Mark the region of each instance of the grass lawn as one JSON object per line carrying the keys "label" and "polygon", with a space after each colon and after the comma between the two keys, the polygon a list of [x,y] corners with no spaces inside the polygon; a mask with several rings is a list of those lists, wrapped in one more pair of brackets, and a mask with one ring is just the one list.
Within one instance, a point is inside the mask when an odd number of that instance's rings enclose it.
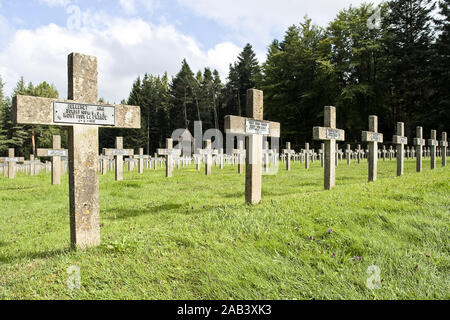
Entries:
{"label": "grass lawn", "polygon": [[[192,167],[174,171],[173,179],[165,179],[165,169],[147,170],[141,175],[124,171],[124,182],[114,182],[114,172],[100,178],[101,222],[102,247],[83,251],[69,251],[69,218],[68,177],[64,176],[61,186],[50,186],[50,175],[43,174],[33,177],[18,174],[15,181],[0,177],[0,299],[450,299],[450,167],[442,168],[438,157],[438,168],[431,172],[429,160],[424,160],[424,173],[416,174],[414,160],[405,161],[405,177],[396,178],[396,161],[379,161],[379,181],[367,184],[367,161],[349,166],[343,160],[337,169],[337,187],[331,192],[323,191],[323,172],[318,161],[307,172],[302,164],[296,162],[288,174],[281,163],[278,176],[263,176],[263,202],[256,206],[244,205],[244,175],[237,175],[237,167],[226,166],[224,170],[214,167],[212,177],[206,177],[203,170],[199,173]],[[70,290],[67,286],[70,265],[81,269],[81,290]],[[381,288],[370,290],[365,284],[376,276],[367,271],[372,264],[380,269]]]}

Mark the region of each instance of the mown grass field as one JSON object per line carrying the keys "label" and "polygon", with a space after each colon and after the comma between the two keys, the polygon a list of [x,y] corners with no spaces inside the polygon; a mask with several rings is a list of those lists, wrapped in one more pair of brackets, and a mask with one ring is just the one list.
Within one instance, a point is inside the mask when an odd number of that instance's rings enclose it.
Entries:
{"label": "mown grass field", "polygon": [[[442,168],[438,158],[438,168],[430,172],[428,160],[424,161],[424,173],[415,174],[415,160],[406,161],[404,178],[395,177],[396,161],[379,162],[379,182],[367,184],[367,161],[349,166],[343,160],[337,169],[337,187],[331,192],[323,191],[323,171],[317,161],[308,172],[301,163],[295,163],[291,172],[286,172],[282,163],[278,176],[263,176],[263,202],[256,206],[244,205],[244,177],[237,174],[237,167],[226,166],[223,171],[213,166],[213,176],[207,177],[193,167],[174,171],[173,179],[164,179],[164,169],[145,171],[144,175],[124,171],[124,182],[114,182],[114,172],[100,178],[102,247],[83,251],[69,251],[69,212],[67,175],[63,179],[62,186],[50,186],[50,174],[31,177],[19,174],[12,182],[0,176],[0,299],[450,299],[450,167]],[[81,290],[70,290],[67,286],[69,266],[78,266],[81,271]],[[368,267],[373,265],[380,267],[381,289],[367,289]]]}

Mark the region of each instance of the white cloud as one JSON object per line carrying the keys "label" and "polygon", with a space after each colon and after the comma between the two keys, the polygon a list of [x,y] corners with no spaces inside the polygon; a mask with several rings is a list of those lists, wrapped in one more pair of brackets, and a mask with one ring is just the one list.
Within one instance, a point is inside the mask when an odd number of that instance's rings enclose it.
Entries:
{"label": "white cloud", "polygon": [[68,5],[71,1],[72,0],[39,0],[39,2],[40,2],[47,5],[51,7],[64,6],[64,7]]}
{"label": "white cloud", "polygon": [[137,76],[147,72],[154,74],[162,74],[166,71],[171,75],[175,75],[180,69],[182,59],[186,58],[194,72],[207,66],[218,69],[223,79],[227,76],[229,63],[235,60],[240,48],[230,42],[222,43],[207,51],[202,49],[192,37],[183,34],[171,25],[162,25],[156,26],[137,18],[133,19],[115,18],[102,13],[92,14],[88,12],[83,15],[83,21],[89,21],[89,26],[83,25],[81,29],[71,29],[53,24],[46,25],[34,30],[21,29],[11,32],[11,37],[5,46],[0,46],[0,73],[6,84],[6,93],[10,94],[20,76],[24,76],[26,80],[35,83],[47,81],[55,84],[62,98],[67,95],[67,55],[72,52],[77,52],[97,56],[99,63],[99,96],[113,102],[120,102],[122,98],[127,98],[133,82]]}
{"label": "white cloud", "polygon": [[122,8],[125,12],[127,14],[135,14],[136,12],[136,10],[134,0],[119,0],[119,2]]}
{"label": "white cloud", "polygon": [[301,21],[306,14],[316,23],[324,26],[336,16],[339,11],[347,7],[351,4],[355,6],[359,5],[364,2],[372,2],[378,4],[382,0],[313,0],[243,0],[178,0],[178,3],[186,8],[190,8],[199,15],[214,20],[226,28],[231,29],[233,33],[232,37],[237,37],[242,43],[249,42],[254,43],[258,46],[262,45],[267,46],[276,34],[283,34],[290,25],[297,24]]}

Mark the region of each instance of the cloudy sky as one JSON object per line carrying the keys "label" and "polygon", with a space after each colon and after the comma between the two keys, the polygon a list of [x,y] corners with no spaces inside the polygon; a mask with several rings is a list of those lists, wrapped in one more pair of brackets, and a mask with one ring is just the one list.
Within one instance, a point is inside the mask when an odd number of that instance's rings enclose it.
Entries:
{"label": "cloudy sky", "polygon": [[186,58],[194,72],[207,66],[217,69],[225,81],[229,64],[233,62],[246,43],[252,43],[260,61],[265,59],[267,45],[275,38],[281,39],[288,26],[299,23],[306,14],[316,23],[324,26],[333,19],[340,9],[365,2],[380,3],[380,0],[188,0],[0,0],[0,75],[6,84],[6,95],[10,94],[20,76],[24,76],[26,81],[37,83],[45,80],[55,84],[62,98],[67,96],[67,55],[71,52],[78,52],[97,56],[99,61],[99,96],[113,103],[128,97],[133,80],[144,73],[162,74],[166,71],[174,76],[180,68],[182,59]]}

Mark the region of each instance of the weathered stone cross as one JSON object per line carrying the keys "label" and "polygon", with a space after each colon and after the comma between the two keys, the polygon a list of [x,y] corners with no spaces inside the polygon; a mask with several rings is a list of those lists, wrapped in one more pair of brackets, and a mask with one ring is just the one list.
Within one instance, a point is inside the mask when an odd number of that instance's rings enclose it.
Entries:
{"label": "weathered stone cross", "polygon": [[406,144],[407,146],[408,142],[408,138],[404,136],[404,123],[402,122],[398,122],[397,125],[397,135],[393,135],[393,143],[397,145],[397,176],[402,176],[404,173],[404,149]]}
{"label": "weathered stone cross", "polygon": [[336,129],[336,108],[331,106],[326,106],[324,113],[324,127],[313,127],[313,136],[314,140],[320,140],[325,141],[325,154],[324,158],[325,162],[324,177],[324,188],[327,190],[331,190],[335,185],[336,159],[336,141],[345,141],[345,130]]}
{"label": "weathered stone cross", "polygon": [[362,136],[362,141],[368,142],[369,146],[368,163],[369,161],[369,170],[368,177],[369,181],[377,181],[377,173],[378,151],[378,143],[383,143],[383,134],[378,133],[378,117],[373,115],[369,117],[369,131],[363,131]]}
{"label": "weathered stone cross", "polygon": [[310,150],[310,145],[309,143],[305,143],[305,148],[304,152],[305,156],[305,169],[307,169],[307,171],[310,167],[310,162],[312,150]]}
{"label": "weathered stone cross", "polygon": [[442,166],[445,167],[446,165],[447,149],[448,147],[447,134],[448,133],[444,132],[442,134],[442,139],[440,142],[441,150],[442,162]]}
{"label": "weathered stone cross", "polygon": [[134,155],[134,150],[130,149],[124,149],[123,146],[123,137],[116,137],[115,148],[116,149],[104,149],[104,154],[107,156],[114,156],[115,160],[115,181],[122,181],[123,179],[123,162],[124,164],[123,157],[126,156],[130,156]]}
{"label": "weathered stone cross", "polygon": [[71,246],[82,249],[99,245],[100,241],[98,164],[98,132],[100,126],[122,128],[140,128],[140,108],[136,106],[114,105],[97,105],[98,98],[97,79],[97,58],[90,56],[73,53],[68,56],[68,101],[17,95],[14,99],[13,103],[15,122],[21,124],[33,124],[69,127],[69,185]]}
{"label": "weathered stone cross", "polygon": [[218,155],[218,150],[215,150],[211,148],[211,140],[209,139],[205,141],[206,145],[205,149],[199,149],[198,152],[200,154],[204,156],[205,156],[205,174],[208,176],[210,176],[212,172],[212,156],[214,155]]}
{"label": "weathered stone cross", "polygon": [[238,174],[243,174],[244,172],[244,168],[246,151],[244,148],[244,141],[242,140],[238,140],[238,149],[234,149],[233,153],[238,156]]}
{"label": "weathered stone cross", "polygon": [[350,165],[351,163],[351,157],[352,153],[351,146],[350,144],[347,144],[346,155],[347,165]]}
{"label": "weathered stone cross", "polygon": [[182,154],[180,149],[173,149],[173,139],[166,139],[166,149],[157,149],[158,156],[159,155],[165,155],[166,157],[166,177],[170,179],[173,175],[174,159],[174,157],[178,157]]}
{"label": "weathered stone cross", "polygon": [[291,170],[291,157],[294,153],[295,155],[295,150],[292,150],[291,148],[291,144],[290,142],[286,142],[286,149],[283,150],[283,154],[286,155],[286,170],[289,171]]}
{"label": "weathered stone cross", "polygon": [[137,155],[133,156],[133,159],[138,159],[138,170],[139,174],[143,174],[144,166],[144,160],[148,159],[149,157],[148,155],[144,155],[144,150],[145,149],[141,148],[139,150],[139,155]]}
{"label": "weathered stone cross", "polygon": [[234,116],[225,116],[225,129],[227,134],[242,135],[246,135],[246,185],[245,189],[246,203],[253,204],[257,204],[261,202],[262,179],[262,158],[263,136],[280,138],[280,123],[274,122],[263,121],[263,92],[255,89],[249,89],[247,92],[247,115],[251,118],[246,118]]}
{"label": "weathered stone cross", "polygon": [[416,132],[416,138],[414,138],[414,144],[417,148],[416,153],[416,171],[420,173],[421,171],[422,173],[423,165],[423,148],[425,145],[425,141],[423,138],[423,128],[421,127],[417,127]]}
{"label": "weathered stone cross", "polygon": [[436,130],[431,130],[431,139],[428,140],[428,143],[431,147],[431,170],[434,170],[436,167],[436,152],[437,148],[439,145],[439,143],[437,139],[437,134]]}
{"label": "weathered stone cross", "polygon": [[68,150],[64,149],[61,149],[61,136],[57,135],[53,135],[53,140],[52,149],[37,149],[37,153],[38,157],[52,157],[52,185],[61,185],[61,157],[68,157]]}
{"label": "weathered stone cross", "polygon": [[[9,179],[14,179],[15,175],[15,164],[18,162],[23,162],[25,161],[23,157],[15,157],[15,151],[13,148],[9,148],[8,153],[8,157],[2,158],[0,158],[0,161],[8,164],[8,171],[7,169]],[[6,172],[6,168],[4,168],[4,176]]]}

